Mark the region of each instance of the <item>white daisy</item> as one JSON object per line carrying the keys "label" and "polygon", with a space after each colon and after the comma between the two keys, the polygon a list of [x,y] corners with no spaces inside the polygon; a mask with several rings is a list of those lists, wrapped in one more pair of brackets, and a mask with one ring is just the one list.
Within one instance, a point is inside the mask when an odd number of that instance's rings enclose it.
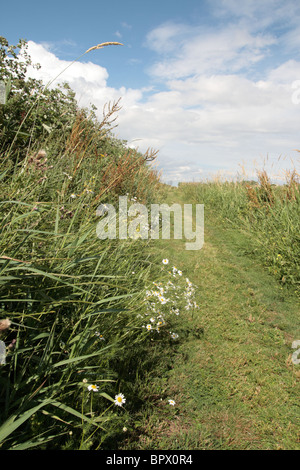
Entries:
{"label": "white daisy", "polygon": [[168,259],[164,259],[162,260],[163,264],[167,265],[169,262],[169,260]]}
{"label": "white daisy", "polygon": [[168,401],[170,405],[174,406],[176,403],[174,400],[170,399]]}
{"label": "white daisy", "polygon": [[96,331],[95,334],[100,340],[105,341],[105,339],[102,334],[98,331]]}
{"label": "white daisy", "polygon": [[126,401],[126,400],[123,394],[121,393],[120,393],[115,396],[115,400],[114,401],[115,405],[120,406],[122,406]]}
{"label": "white daisy", "polygon": [[158,295],[159,301],[160,299],[161,304],[165,304],[167,302],[167,298],[166,300],[162,295]]}
{"label": "white daisy", "polygon": [[171,333],[171,337],[172,339],[176,339],[180,336],[179,335],[175,333]]}
{"label": "white daisy", "polygon": [[89,391],[98,392],[99,388],[97,385],[94,385],[92,384],[88,386],[88,389]]}

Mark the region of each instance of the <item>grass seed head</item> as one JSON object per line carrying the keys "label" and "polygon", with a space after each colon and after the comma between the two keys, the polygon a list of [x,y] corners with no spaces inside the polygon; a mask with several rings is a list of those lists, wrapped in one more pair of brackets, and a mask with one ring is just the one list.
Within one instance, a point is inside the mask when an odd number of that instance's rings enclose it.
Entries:
{"label": "grass seed head", "polygon": [[7,317],[6,319],[0,320],[0,331],[3,331],[9,328],[11,324],[11,322]]}
{"label": "grass seed head", "polygon": [[92,50],[101,49],[106,46],[113,45],[119,45],[123,46],[123,44],[118,42],[103,42],[105,43],[101,43],[88,49],[85,53],[91,52]]}

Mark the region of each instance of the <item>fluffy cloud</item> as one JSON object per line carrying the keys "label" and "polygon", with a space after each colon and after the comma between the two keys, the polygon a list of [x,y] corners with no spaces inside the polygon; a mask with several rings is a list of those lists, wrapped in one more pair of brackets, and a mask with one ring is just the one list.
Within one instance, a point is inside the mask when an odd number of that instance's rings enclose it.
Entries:
{"label": "fluffy cloud", "polygon": [[32,77],[41,79],[47,83],[54,80],[57,76],[57,81],[63,71],[63,78],[60,78],[59,81],[63,80],[74,84],[78,80],[88,83],[98,83],[99,87],[105,86],[108,76],[107,70],[104,68],[91,62],[84,63],[76,62],[72,64],[72,68],[68,68],[72,62],[61,60],[54,55],[49,49],[50,46],[38,44],[32,41],[28,41],[28,53],[32,58],[34,63],[39,63],[42,69],[38,70],[31,68],[27,71]]}
{"label": "fluffy cloud", "polygon": [[55,54],[51,52],[46,44],[38,44],[32,41],[28,41],[28,52],[34,63],[38,63],[42,66],[38,71],[31,66],[28,70],[28,75],[41,80],[46,84],[52,83],[50,86],[54,87],[61,82],[68,82],[73,90],[75,91],[77,100],[82,107],[89,106],[93,103],[99,110],[99,114],[101,117],[103,108],[108,102],[116,101],[122,96],[123,104],[130,107],[142,97],[142,90],[127,89],[123,87],[116,89],[108,86],[107,82],[109,77],[108,71],[103,67],[89,61],[85,62],[77,61],[73,62],[59,59]]}
{"label": "fluffy cloud", "polygon": [[[299,131],[298,127],[299,105],[292,98],[297,91],[292,85],[300,78],[300,62],[287,56],[276,57],[276,64],[272,66],[272,48],[278,47],[278,39],[269,29],[256,31],[251,21],[232,23],[217,29],[184,25],[169,22],[159,26],[147,35],[145,46],[155,52],[157,59],[154,64],[149,64],[148,71],[156,86],[152,90],[148,88],[134,89],[123,87],[116,89],[109,86],[109,75],[106,69],[91,62],[77,62],[68,67],[72,63],[58,59],[47,46],[29,41],[29,52],[35,62],[42,64],[41,71],[30,70],[31,75],[48,82],[66,69],[60,77],[61,81],[68,81],[75,92],[80,105],[85,106],[95,103],[101,117],[103,107],[107,102],[121,99],[122,109],[119,114],[117,135],[143,151],[150,147],[159,149],[158,168],[163,170],[163,180],[171,181],[196,180],[220,171],[229,177],[239,171],[240,165],[249,164],[249,173],[253,176],[252,163],[270,157],[270,169],[281,155],[291,154],[292,159],[296,155],[293,149],[299,147]],[[239,14],[252,19],[253,8],[244,12],[240,6]],[[223,2],[227,9],[237,4],[234,0]],[[286,42],[280,46],[287,46],[292,36],[291,32],[284,36]]]}
{"label": "fluffy cloud", "polygon": [[184,25],[167,22],[150,32],[147,37],[147,45],[161,56],[160,60],[150,67],[149,71],[153,76],[164,79],[174,79],[194,75],[204,74],[236,72],[261,60],[264,56],[266,49],[277,42],[275,37],[268,33],[253,34],[241,25],[228,25],[217,30],[201,26],[190,28]]}

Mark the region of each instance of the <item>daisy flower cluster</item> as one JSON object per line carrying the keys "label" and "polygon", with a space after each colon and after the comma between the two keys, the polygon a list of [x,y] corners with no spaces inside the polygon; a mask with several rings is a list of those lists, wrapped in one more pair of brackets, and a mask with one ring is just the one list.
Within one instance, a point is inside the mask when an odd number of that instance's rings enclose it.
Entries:
{"label": "daisy flower cluster", "polygon": [[[138,328],[143,328],[151,334],[159,334],[174,340],[180,339],[180,335],[173,329],[180,319],[181,311],[199,308],[195,300],[196,287],[188,278],[184,276],[183,272],[175,266],[170,264],[169,259],[162,259],[162,270],[159,281],[153,283],[145,290],[143,314],[138,314]],[[96,383],[88,383],[88,379],[82,379],[91,397],[95,394],[108,397],[105,393],[101,393],[101,389]],[[116,408],[122,408],[126,403],[126,399],[123,393],[117,393],[111,400]],[[107,339],[102,331],[96,330],[93,334],[99,341],[105,343]],[[173,407],[177,404],[174,399],[168,399],[169,406]]]}
{"label": "daisy flower cluster", "polygon": [[144,315],[138,315],[145,323],[141,326],[149,331],[160,333],[162,330],[167,331],[171,338],[175,340],[180,337],[177,333],[169,330],[170,325],[174,322],[174,318],[180,315],[182,309],[188,310],[198,308],[195,298],[195,294],[196,288],[188,278],[184,277],[182,271],[175,266],[170,267],[168,259],[162,259],[163,268],[164,282],[153,282],[152,286],[146,290],[144,299],[145,305],[145,311]]}

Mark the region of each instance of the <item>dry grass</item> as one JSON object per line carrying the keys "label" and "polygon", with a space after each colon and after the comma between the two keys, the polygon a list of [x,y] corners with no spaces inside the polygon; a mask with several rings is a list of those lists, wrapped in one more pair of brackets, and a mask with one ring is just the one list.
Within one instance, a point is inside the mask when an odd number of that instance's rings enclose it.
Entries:
{"label": "dry grass", "polygon": [[119,45],[123,46],[124,44],[117,42],[103,42],[105,43],[101,43],[95,46],[93,46],[86,51],[85,54],[90,52],[94,50],[101,49],[106,46],[115,45]]}

